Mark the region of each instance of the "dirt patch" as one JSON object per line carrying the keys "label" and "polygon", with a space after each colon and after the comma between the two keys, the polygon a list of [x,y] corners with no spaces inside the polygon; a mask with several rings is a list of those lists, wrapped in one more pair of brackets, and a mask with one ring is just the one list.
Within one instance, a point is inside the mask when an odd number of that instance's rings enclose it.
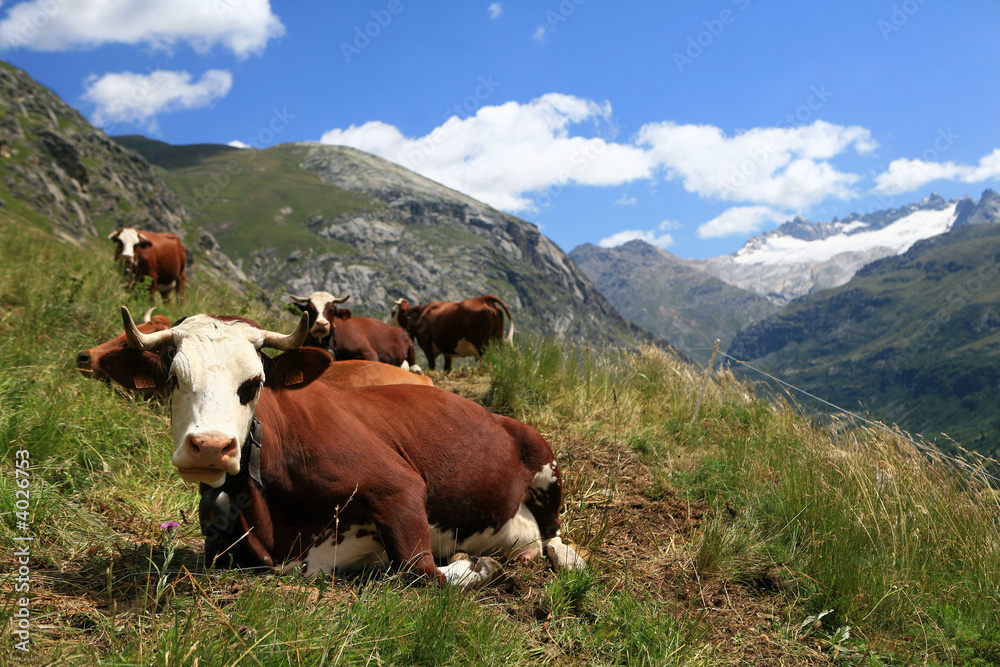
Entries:
{"label": "dirt patch", "polygon": [[[565,511],[568,535],[588,548],[592,565],[604,570],[630,592],[662,599],[666,613],[698,614],[710,630],[704,641],[716,648],[715,663],[739,665],[809,665],[825,663],[825,656],[789,639],[785,614],[786,602],[779,573],[764,570],[742,582],[734,582],[697,572],[694,556],[701,538],[700,528],[710,509],[704,502],[688,500],[658,486],[648,468],[624,447],[604,446],[598,451],[576,441],[552,439],[554,447],[564,453],[562,467],[569,491]],[[602,488],[575,489],[571,478],[575,475],[582,479],[605,480]]]}

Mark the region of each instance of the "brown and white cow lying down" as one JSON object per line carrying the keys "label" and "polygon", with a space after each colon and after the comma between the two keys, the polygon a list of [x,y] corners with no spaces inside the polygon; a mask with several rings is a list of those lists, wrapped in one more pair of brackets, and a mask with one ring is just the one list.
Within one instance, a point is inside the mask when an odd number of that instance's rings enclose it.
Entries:
{"label": "brown and white cow lying down", "polygon": [[146,276],[151,277],[150,300],[154,299],[155,293],[159,291],[164,302],[169,304],[171,291],[176,289],[178,300],[183,304],[183,294],[186,284],[187,255],[185,247],[178,237],[171,233],[159,233],[124,227],[111,232],[108,237],[116,243],[115,261],[121,261],[126,284],[130,287]]}
{"label": "brown and white cow lying down", "polygon": [[[356,360],[332,361],[321,377],[326,380],[342,386],[355,387],[397,384],[409,384],[433,386],[433,381],[427,376],[415,374],[399,367],[375,361]],[[109,380],[100,367],[103,356],[112,350],[127,348],[126,335],[124,331],[111,340],[79,353],[76,358],[77,367],[80,371],[96,379]],[[161,315],[150,316],[154,309],[150,308],[145,314],[142,322],[137,325],[141,333],[148,334],[171,328],[170,320]]]}
{"label": "brown and white cow lying down", "polygon": [[[174,451],[171,460],[184,480],[203,484],[202,513],[208,559],[227,553],[237,565],[300,568],[306,574],[349,571],[372,566],[403,567],[443,584],[479,585],[491,577],[497,566],[491,559],[461,560],[439,567],[437,562],[457,552],[504,555],[521,559],[539,558],[544,551],[557,567],[576,568],[586,566],[577,553],[559,538],[562,480],[550,447],[536,430],[512,419],[490,413],[476,403],[437,388],[407,385],[347,389],[317,378],[329,363],[329,354],[316,348],[300,348],[310,324],[304,314],[296,331],[288,336],[263,330],[245,319],[196,315],[167,330],[147,335],[139,332],[126,308],[121,309],[130,347],[105,354],[101,369],[129,389],[149,384],[168,388]],[[285,351],[271,358],[259,353],[266,347]],[[156,350],[173,345],[173,354],[158,354]]]}
{"label": "brown and white cow lying down", "polygon": [[337,297],[326,291],[316,291],[307,297],[290,295],[294,305],[309,315],[310,331],[305,344],[330,348],[336,360],[360,359],[378,361],[407,369],[415,364],[415,351],[412,340],[406,333],[379,320],[367,317],[353,317],[350,309],[336,307],[351,297]]}
{"label": "brown and white cow lying down", "polygon": [[430,370],[435,370],[435,358],[441,354],[445,354],[445,371],[451,371],[453,357],[474,357],[480,360],[489,342],[503,340],[503,318],[504,312],[510,322],[510,330],[506,339],[507,344],[513,344],[514,324],[509,311],[503,301],[493,295],[486,295],[457,302],[433,301],[423,305],[411,306],[406,299],[397,299],[387,322],[391,325],[401,328],[416,339],[428,360]]}
{"label": "brown and white cow lying down", "polygon": [[[76,366],[82,373],[87,374],[96,379],[105,380],[109,379],[100,368],[101,358],[111,350],[125,348],[127,345],[124,331],[117,336],[106,342],[86,350],[81,351],[76,358]],[[152,333],[170,328],[171,322],[167,317],[160,315],[152,315],[154,308],[150,308],[144,315],[142,322],[138,324],[139,331],[145,334]]]}

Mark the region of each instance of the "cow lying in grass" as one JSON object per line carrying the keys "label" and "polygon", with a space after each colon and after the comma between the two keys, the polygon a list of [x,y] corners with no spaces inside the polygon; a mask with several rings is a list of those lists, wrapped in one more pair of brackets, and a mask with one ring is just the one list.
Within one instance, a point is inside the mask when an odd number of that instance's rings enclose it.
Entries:
{"label": "cow lying in grass", "polygon": [[[512,419],[490,413],[476,403],[431,386],[397,385],[350,389],[318,379],[331,361],[324,350],[300,347],[310,323],[304,314],[295,333],[287,335],[266,331],[246,319],[197,315],[153,335],[140,333],[127,309],[121,308],[129,347],[105,354],[100,368],[127,388],[156,387],[168,390],[174,451],[171,460],[184,480],[202,484],[202,523],[209,561],[225,554],[239,567],[273,566],[301,570],[306,574],[345,572],[373,566],[405,568],[437,582],[469,586],[487,582],[499,567],[491,558],[463,559],[440,567],[437,562],[458,552],[531,560],[545,553],[558,568],[584,568],[584,560],[560,538],[561,475],[549,445],[535,429]],[[272,358],[260,353],[262,347],[284,351]]]}
{"label": "cow lying in grass", "polygon": [[[428,377],[407,371],[399,367],[375,361],[354,360],[332,362],[321,377],[325,380],[344,386],[352,387],[373,386],[395,384],[411,384],[433,386],[433,381]],[[109,380],[100,367],[102,358],[110,351],[127,347],[126,336],[124,331],[116,337],[94,347],[80,352],[76,358],[77,369],[97,379]],[[142,322],[137,325],[139,332],[149,334],[170,328],[171,322],[164,316],[151,314],[155,308],[150,308],[145,314]]]}
{"label": "cow lying in grass", "polygon": [[308,314],[310,321],[310,328],[306,344],[328,348],[336,360],[362,359],[382,362],[416,372],[421,370],[415,366],[415,351],[412,340],[406,333],[379,320],[367,317],[354,317],[350,309],[337,307],[351,297],[337,297],[326,291],[315,291],[309,297],[290,295],[294,305],[301,311]]}
{"label": "cow lying in grass", "polygon": [[[100,368],[101,360],[105,354],[113,350],[123,348],[127,345],[124,331],[110,340],[78,353],[76,359],[76,366],[83,373],[100,380],[109,380]],[[152,315],[154,308],[150,308],[145,312],[142,322],[138,324],[138,330],[145,334],[152,333],[170,328],[171,324],[169,319],[161,315]]]}

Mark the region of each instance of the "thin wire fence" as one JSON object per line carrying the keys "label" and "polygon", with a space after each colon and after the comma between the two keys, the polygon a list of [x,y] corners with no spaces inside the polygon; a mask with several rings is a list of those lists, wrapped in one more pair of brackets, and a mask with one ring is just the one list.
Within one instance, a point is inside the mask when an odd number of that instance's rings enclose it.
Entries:
{"label": "thin wire fence", "polygon": [[[718,354],[771,380],[786,388],[790,389],[875,428],[885,431],[908,442],[917,448],[949,461],[958,466],[976,474],[981,475],[1000,485],[1000,477],[991,474],[981,467],[973,465],[963,459],[946,454],[936,447],[915,440],[897,429],[893,429],[880,422],[874,421],[822,398],[806,390],[796,386],[746,362],[719,351]],[[713,348],[692,348],[692,350],[710,350]],[[712,372],[712,368],[708,368],[706,372]]]}

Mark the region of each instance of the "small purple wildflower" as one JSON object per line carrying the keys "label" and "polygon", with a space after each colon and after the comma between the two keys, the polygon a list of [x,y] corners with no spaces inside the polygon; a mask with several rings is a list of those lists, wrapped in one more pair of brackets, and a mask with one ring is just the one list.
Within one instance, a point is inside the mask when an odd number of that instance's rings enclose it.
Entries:
{"label": "small purple wildflower", "polygon": [[177,521],[167,521],[160,524],[161,529],[168,530],[176,527],[181,524]]}

